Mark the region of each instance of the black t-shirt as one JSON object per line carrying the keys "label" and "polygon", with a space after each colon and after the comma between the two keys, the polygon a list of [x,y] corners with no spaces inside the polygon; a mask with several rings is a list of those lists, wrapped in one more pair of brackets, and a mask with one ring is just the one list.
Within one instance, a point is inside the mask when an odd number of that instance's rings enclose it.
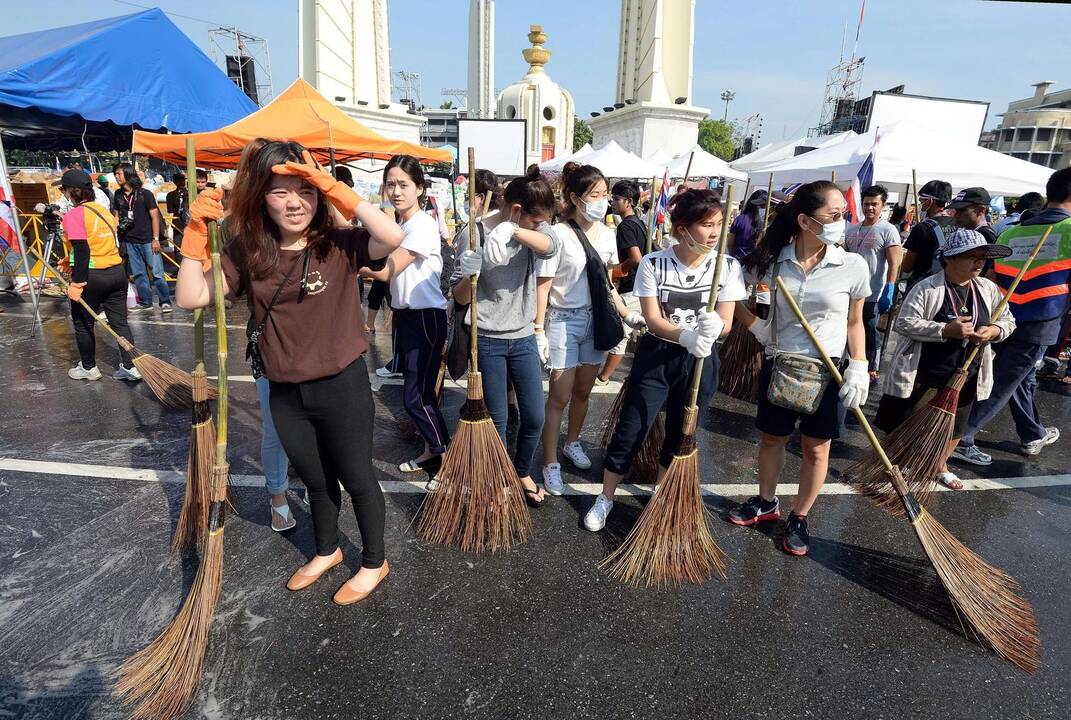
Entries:
{"label": "black t-shirt", "polygon": [[[646,247],[646,229],[642,221],[637,215],[630,215],[624,219],[617,228],[616,235],[616,240],[619,262],[623,263],[630,259],[629,252],[630,248],[638,247],[642,256]],[[618,282],[618,293],[624,293],[633,292],[637,268],[633,267],[627,276],[621,277]]]}
{"label": "black t-shirt", "polygon": [[[153,237],[150,209],[158,209],[153,193],[143,187],[139,191],[128,194],[125,190],[120,190],[115,193],[113,207],[118,216],[120,225],[119,239],[126,242],[140,244],[152,243]],[[122,230],[125,218],[133,219],[133,224],[126,231]]]}
{"label": "black t-shirt", "polygon": [[168,193],[165,200],[168,212],[172,217],[172,226],[180,235],[185,228],[189,219],[187,192],[186,188],[178,188]]}
{"label": "black t-shirt", "polygon": [[[917,256],[910,280],[912,284],[934,273],[940,266],[936,264],[938,248],[940,244],[936,233],[929,219],[916,225],[909,235],[904,246],[906,251],[911,251]],[[954,228],[953,218],[949,216],[937,216],[931,219],[938,224],[946,235]]]}
{"label": "black t-shirt", "polygon": [[[937,388],[943,387],[965,360],[967,355],[974,347],[968,343],[965,347],[961,339],[947,339],[941,343],[923,342],[919,361],[918,382],[926,387]],[[982,298],[982,292],[973,281],[971,285],[962,287],[945,284],[944,302],[933,320],[943,323],[948,323],[963,315],[974,317],[976,329],[991,324],[990,313]],[[973,362],[968,371],[968,375],[971,379],[978,373],[979,362]]]}

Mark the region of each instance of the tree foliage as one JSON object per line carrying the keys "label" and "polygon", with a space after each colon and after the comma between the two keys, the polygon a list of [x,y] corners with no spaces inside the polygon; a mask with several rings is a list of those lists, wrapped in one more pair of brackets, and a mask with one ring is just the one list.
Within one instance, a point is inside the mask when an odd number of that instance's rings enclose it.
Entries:
{"label": "tree foliage", "polygon": [[731,124],[722,120],[713,119],[709,117],[699,122],[698,135],[698,144],[706,151],[726,161],[731,160],[735,149],[734,134],[734,128]]}
{"label": "tree foliage", "polygon": [[591,129],[587,122],[579,118],[574,118],[574,137],[572,151],[576,152],[584,145],[591,142],[593,138],[593,134]]}

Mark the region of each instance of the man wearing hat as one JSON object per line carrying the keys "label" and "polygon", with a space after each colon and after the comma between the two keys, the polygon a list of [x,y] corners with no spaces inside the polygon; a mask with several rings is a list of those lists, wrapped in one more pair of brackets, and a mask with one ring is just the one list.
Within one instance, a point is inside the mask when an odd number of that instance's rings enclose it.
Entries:
{"label": "man wearing hat", "polygon": [[951,184],[941,180],[931,180],[923,185],[919,192],[919,221],[911,231],[904,245],[905,252],[901,267],[902,277],[907,278],[909,288],[924,278],[940,270],[938,250],[944,244],[945,234],[954,227],[953,217],[944,210],[951,199]]}
{"label": "man wearing hat", "polygon": [[988,222],[987,213],[991,200],[990,195],[986,189],[981,187],[972,187],[959,192],[952,200],[948,207],[953,214],[954,220],[956,226],[975,230],[981,233],[988,243],[997,243],[997,235]]}

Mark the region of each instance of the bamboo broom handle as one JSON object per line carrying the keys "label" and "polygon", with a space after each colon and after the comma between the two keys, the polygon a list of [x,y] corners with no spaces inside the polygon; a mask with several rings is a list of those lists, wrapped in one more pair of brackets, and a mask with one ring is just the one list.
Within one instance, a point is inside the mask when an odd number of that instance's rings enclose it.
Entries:
{"label": "bamboo broom handle", "polygon": [[647,231],[645,254],[650,254],[653,248],[654,226],[657,210],[656,205],[657,201],[656,194],[656,186],[658,181],[657,177],[652,177],[650,195],[650,206]]}
{"label": "bamboo broom handle", "polygon": [[912,168],[912,184],[915,212],[914,217],[916,225],[919,224],[921,216],[917,175],[917,171]]}
{"label": "bamboo broom handle", "polygon": [[[43,258],[36,248],[28,245],[28,249],[56,279],[66,292],[69,285],[65,278]],[[127,341],[122,338],[112,329],[108,323],[100,320],[98,313],[93,311],[91,307],[83,300],[79,299],[77,302],[92,316],[99,326],[105,329],[117,341],[121,344]]]}
{"label": "bamboo broom handle", "polygon": [[[727,217],[727,208],[731,206],[733,197],[733,189],[731,185],[727,188],[725,201],[723,208],[723,220],[718,244],[716,264],[706,309],[708,313],[713,312],[716,306],[720,280],[724,264],[724,256],[726,249],[729,223]],[[693,373],[691,392],[688,407],[696,407],[704,362],[704,358],[697,358]]]}
{"label": "bamboo broom handle", "polygon": [[766,201],[762,229],[762,234],[764,235],[767,229],[769,223],[772,194],[772,190],[774,178],[774,173],[770,171],[769,175]]}
{"label": "bamboo broom handle", "polygon": [[220,259],[221,241],[219,227],[215,221],[208,223],[212,265],[217,343],[218,379],[216,466],[221,467],[226,465],[226,458],[228,423],[228,377],[226,364],[228,356],[226,317],[222,267]]}
{"label": "bamboo broom handle", "polygon": [[686,171],[683,180],[686,190],[688,178],[692,165],[694,158],[695,153],[694,150],[690,152],[688,162],[686,166]]}
{"label": "bamboo broom handle", "polygon": [[[791,293],[785,285],[781,277],[776,277],[776,283],[781,292],[780,297],[784,297],[817,350],[830,373],[839,386],[843,383],[843,379],[838,369],[818,339],[809,323]],[[882,447],[861,408],[853,408],[854,414],[861,425],[870,443],[888,472],[893,470],[893,465]]]}
{"label": "bamboo broom handle", "polygon": [[[1053,225],[1049,225],[1046,229],[1012,282],[993,313],[992,321],[999,319],[1005,311],[1015,290],[1032,263],[1034,261],[1053,230]],[[976,345],[970,353],[959,370],[965,373],[980,351],[982,345]]]}
{"label": "bamboo broom handle", "polygon": [[[469,234],[470,251],[476,251],[478,247],[477,209],[475,199],[475,153],[474,148],[468,147],[468,166],[469,174],[467,191],[470,211]],[[478,346],[477,342],[478,322],[478,314],[477,310],[478,300],[477,292],[478,274],[470,277],[470,357],[471,371],[478,372]]]}
{"label": "bamboo broom handle", "polygon": [[[197,196],[196,175],[196,152],[193,138],[186,138],[186,178],[187,200],[188,206],[193,203]],[[196,308],[193,315],[194,327],[195,371],[203,372],[205,368],[204,357],[204,327],[203,308]]]}

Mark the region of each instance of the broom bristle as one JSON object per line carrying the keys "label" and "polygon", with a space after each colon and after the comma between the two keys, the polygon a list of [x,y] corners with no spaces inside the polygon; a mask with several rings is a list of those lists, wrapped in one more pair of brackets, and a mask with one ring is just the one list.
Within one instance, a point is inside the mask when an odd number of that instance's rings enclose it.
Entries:
{"label": "broom bristle", "polygon": [[134,704],[130,720],[174,720],[186,710],[199,683],[212,619],[219,596],[222,579],[223,557],[223,515],[221,502],[213,505],[213,526],[205,541],[197,574],[184,604],[170,625],[149,645],[128,659],[119,669],[115,689],[126,701]]}
{"label": "broom bristle", "polygon": [[207,397],[207,381],[203,371],[194,371],[192,375],[194,404],[192,412],[191,441],[188,458],[187,480],[183,502],[172,543],[172,553],[179,553],[189,547],[197,546],[207,529],[215,446],[215,429]]}
{"label": "broom bristle", "polygon": [[741,400],[755,403],[757,399],[758,377],[762,366],[763,347],[749,330],[741,323],[735,323],[719,351],[720,367],[719,371],[720,385],[719,389],[728,396]]}
{"label": "broom bristle", "polygon": [[616,396],[606,417],[601,440],[603,448],[608,446],[618,423],[623,406],[628,387],[628,378],[626,377],[621,386]]}
{"label": "broom bristle", "polygon": [[[685,420],[686,432],[680,451],[675,455],[663,480],[623,543],[599,564],[613,577],[630,584],[650,586],[679,585],[685,582],[699,584],[706,581],[715,572],[725,578],[725,556],[712,537],[700,487],[698,469],[698,451],[694,442],[694,421]],[[694,416],[697,410],[693,407],[686,412]]]}
{"label": "broom bristle", "polygon": [[665,439],[665,417],[664,412],[659,412],[640,449],[629,470],[628,476],[630,481],[637,484],[655,484],[659,470],[661,449]]}
{"label": "broom bristle", "polygon": [[[927,504],[935,488],[937,475],[947,458],[948,446],[954,434],[956,411],[965,374],[958,371],[948,385],[943,388],[928,402],[912,414],[907,420],[886,436],[882,445],[890,462],[901,470],[907,488],[921,505]],[[849,467],[845,474],[849,483],[855,485],[858,491],[878,506],[897,516],[904,516],[903,505],[892,487],[884,463],[875,453]]]}
{"label": "broom bristle", "polygon": [[[141,351],[123,338],[119,338],[118,344],[130,356],[133,363],[152,392],[163,404],[175,409],[191,409],[194,402],[192,387],[193,381],[191,373]],[[208,383],[208,399],[215,399],[218,395],[218,391],[214,384]]]}
{"label": "broom bristle", "polygon": [[418,535],[427,542],[451,546],[466,552],[493,552],[526,541],[531,531],[531,521],[523,495],[523,487],[483,400],[480,374],[470,372],[468,376],[468,400],[463,408],[458,428],[444,456],[438,476],[439,486],[436,491],[427,495],[419,511],[415,524]]}

